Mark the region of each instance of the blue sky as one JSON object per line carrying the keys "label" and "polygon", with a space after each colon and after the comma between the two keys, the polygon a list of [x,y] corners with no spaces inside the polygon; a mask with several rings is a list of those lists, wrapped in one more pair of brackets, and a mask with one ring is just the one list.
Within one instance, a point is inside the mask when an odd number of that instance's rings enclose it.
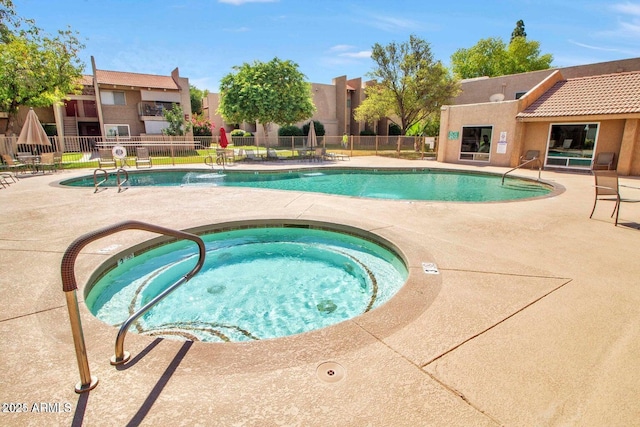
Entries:
{"label": "blue sky", "polygon": [[469,48],[482,38],[499,37],[508,42],[517,21],[523,19],[528,38],[541,42],[541,53],[551,53],[554,58],[553,65],[560,67],[636,57],[640,57],[640,1],[613,0],[609,1],[579,0],[502,0],[483,2],[475,0],[454,0],[433,2],[421,0],[338,0],[13,0],[18,16],[34,19],[39,27],[52,34],[69,26],[79,34],[86,47],[80,55],[90,74],[90,57],[94,55],[98,69],[167,75],[176,67],[196,87],[216,92],[221,78],[232,71],[232,66],[257,60],[268,61],[275,57],[294,61],[311,82],[329,84],[336,76],[363,77],[375,66],[369,54],[374,43],[404,42],[413,34],[429,42],[434,57],[448,66],[451,54],[459,48]]}

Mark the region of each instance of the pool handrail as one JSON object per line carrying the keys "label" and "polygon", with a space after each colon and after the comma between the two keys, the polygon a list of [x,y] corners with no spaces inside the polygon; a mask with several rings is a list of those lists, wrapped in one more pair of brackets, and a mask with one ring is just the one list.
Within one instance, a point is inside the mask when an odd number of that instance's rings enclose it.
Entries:
{"label": "pool handrail", "polygon": [[540,159],[536,156],[532,158],[525,161],[521,163],[517,166],[509,170],[502,175],[502,179],[501,184],[504,185],[505,178],[507,174],[535,161],[537,161],[538,165],[538,179],[536,180],[540,181],[541,177],[541,171],[542,165]]}
{"label": "pool handrail", "polygon": [[[108,180],[109,174],[105,169],[99,168],[94,170],[93,178],[94,182],[94,192],[95,194],[98,190],[99,186],[106,182]],[[103,178],[99,183],[98,181],[98,177],[97,177],[99,172],[102,172],[104,176],[104,180]]]}
{"label": "pool handrail", "polygon": [[116,354],[112,359],[112,364],[120,364],[126,362],[130,356],[123,350],[124,340],[126,333],[126,325],[132,322],[157,302],[183,283],[189,280],[200,271],[205,261],[206,249],[203,240],[198,236],[194,234],[133,220],[128,220],[87,233],[74,240],[64,253],[61,264],[61,274],[63,289],[65,293],[76,354],[81,380],[76,384],[75,391],[79,393],[89,391],[97,386],[98,379],[90,374],[77,297],[77,283],[75,275],[75,261],[81,250],[88,244],[98,239],[124,230],[135,229],[158,233],[177,238],[191,240],[198,245],[199,257],[195,267],[180,280],[155,298],[128,319],[121,327],[116,340]]}
{"label": "pool handrail", "polygon": [[[123,185],[128,182],[129,178],[128,173],[125,169],[121,168],[117,171],[116,177],[117,175],[117,180],[118,192],[119,194],[122,190],[123,192],[122,185]],[[122,180],[121,175],[122,173],[124,176],[124,180]]]}

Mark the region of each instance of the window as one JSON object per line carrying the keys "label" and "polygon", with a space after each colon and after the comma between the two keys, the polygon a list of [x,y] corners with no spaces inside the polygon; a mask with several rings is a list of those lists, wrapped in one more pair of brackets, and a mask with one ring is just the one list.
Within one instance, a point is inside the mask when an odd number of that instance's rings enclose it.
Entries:
{"label": "window", "polygon": [[125,95],[124,91],[101,91],[101,100],[102,104],[107,105],[126,105],[125,99]]}
{"label": "window", "polygon": [[471,126],[467,127],[462,127],[462,134],[459,160],[489,161],[491,151],[492,131],[492,126]]}
{"label": "window", "polygon": [[515,99],[517,100],[519,99],[527,93],[526,91],[519,91],[515,93]]}
{"label": "window", "polygon": [[115,138],[117,137],[122,138],[130,138],[129,125],[109,124],[105,124],[105,136],[108,138]]}
{"label": "window", "polygon": [[550,128],[546,164],[548,166],[574,168],[590,168],[591,166],[599,125],[596,123],[573,123],[569,124],[552,124]]}

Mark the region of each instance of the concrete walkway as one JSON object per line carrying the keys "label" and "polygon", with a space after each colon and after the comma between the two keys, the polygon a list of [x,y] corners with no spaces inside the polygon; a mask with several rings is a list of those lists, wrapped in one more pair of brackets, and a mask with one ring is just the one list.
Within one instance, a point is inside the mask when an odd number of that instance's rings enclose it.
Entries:
{"label": "concrete walkway", "polygon": [[[111,189],[94,194],[92,188],[61,188],[55,182],[90,170],[27,177],[0,192],[0,328],[2,361],[0,426],[36,425],[367,426],[530,426],[534,425],[635,426],[640,418],[640,203],[623,205],[618,228],[609,217],[612,203],[600,203],[593,219],[588,218],[593,202],[593,178],[586,174],[543,171],[543,178],[566,189],[555,197],[507,203],[455,203],[370,200],[329,195],[240,188],[192,187]],[[128,218],[181,230],[225,221],[259,218],[295,218],[339,223],[364,228],[395,242],[411,262],[412,283],[384,306],[356,319],[303,335],[257,342],[220,344],[164,340],[130,333],[125,344],[133,359],[119,369],[109,365],[117,330],[92,317],[81,300],[80,307],[91,371],[100,381],[93,391],[79,395],[73,391],[79,376],[60,273],[61,257],[71,242],[81,235]],[[81,289],[98,266],[123,249],[157,236],[147,232],[131,231],[113,235],[88,245],[77,259],[76,274]],[[362,166],[455,167],[434,162],[357,157],[338,165]],[[420,275],[419,261],[436,262],[439,276]],[[342,377],[328,382],[323,363],[336,367]],[[639,179],[625,178],[623,183],[640,187]],[[624,194],[640,199],[640,191],[626,190]],[[502,168],[485,167],[481,171],[504,172]],[[538,172],[522,171],[518,175],[535,177]],[[255,168],[279,167],[270,165],[249,165]]]}

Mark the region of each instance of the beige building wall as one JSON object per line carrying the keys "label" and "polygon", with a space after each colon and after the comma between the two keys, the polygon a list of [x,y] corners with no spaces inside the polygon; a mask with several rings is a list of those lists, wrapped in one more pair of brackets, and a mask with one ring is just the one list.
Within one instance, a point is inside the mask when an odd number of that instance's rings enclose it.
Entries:
{"label": "beige building wall", "polygon": [[312,83],[312,99],[316,109],[311,119],[296,123],[296,126],[300,127],[312,120],[321,122],[324,126],[326,135],[338,135],[337,102],[337,91],[335,85]]}
{"label": "beige building wall", "polygon": [[[474,164],[478,165],[485,164],[500,166],[510,166],[512,156],[519,157],[521,153],[521,125],[513,119],[518,112],[518,101],[512,101],[506,102],[462,105],[443,106],[441,110],[441,122],[437,160],[441,162],[454,163]],[[492,126],[491,148],[489,161],[480,161],[460,160],[460,153],[464,126]],[[498,142],[502,132],[506,132],[506,153],[498,153]]]}
{"label": "beige building wall", "polygon": [[458,105],[488,102],[491,95],[496,94],[503,94],[506,101],[516,99],[516,94],[529,91],[552,74],[559,71],[565,79],[588,76],[640,70],[640,58],[633,58],[629,59],[576,66],[536,71],[490,78],[484,77],[462,80],[461,85],[462,91],[451,103]]}
{"label": "beige building wall", "polygon": [[332,82],[335,89],[336,97],[336,107],[337,135],[341,135],[345,133],[350,134],[350,119],[351,115],[350,110],[347,105],[348,92],[347,87],[347,76],[341,76],[333,79]]}

